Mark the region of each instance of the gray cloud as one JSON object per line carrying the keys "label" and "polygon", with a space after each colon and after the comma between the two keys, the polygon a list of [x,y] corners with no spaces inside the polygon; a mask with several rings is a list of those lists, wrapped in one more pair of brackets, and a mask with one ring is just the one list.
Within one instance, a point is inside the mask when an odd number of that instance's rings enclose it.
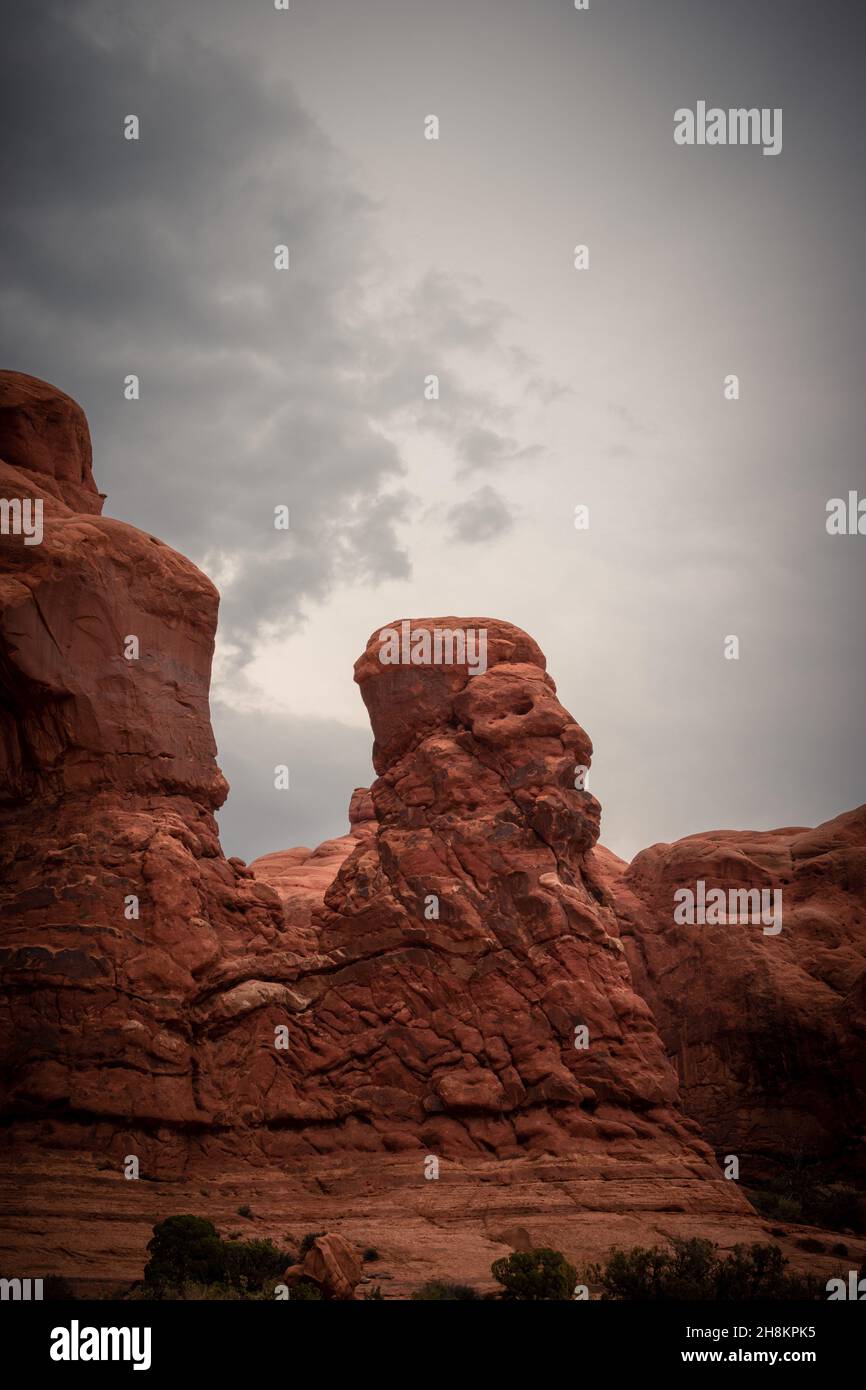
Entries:
{"label": "gray cloud", "polygon": [[[304,598],[321,598],[340,575],[359,580],[409,572],[396,530],[408,500],[392,487],[404,469],[396,450],[369,421],[364,383],[354,375],[369,324],[349,320],[370,253],[369,205],[350,185],[333,150],[287,89],[269,89],[241,62],[190,37],[160,42],[158,10],[135,31],[99,27],[106,8],[48,4],[19,13],[0,96],[4,140],[0,174],[5,192],[0,226],[5,252],[0,283],[6,361],[56,380],[85,403],[92,422],[98,480],[109,495],[109,509],[164,537],[200,561],[213,550],[236,555],[239,573],[227,596],[224,622],[243,641],[261,618],[297,616]],[[294,522],[290,540],[273,529],[273,507],[288,503]],[[128,371],[141,376],[141,401],[124,402],[121,381]],[[132,111],[142,120],[139,143],[122,139],[122,117]],[[293,268],[284,274],[274,270],[274,245],[289,245]]]}
{"label": "gray cloud", "polygon": [[[814,821],[862,798],[864,668],[866,540],[825,535],[824,500],[864,485],[862,103],[862,11],[838,0],[732,0],[720,9],[686,0],[623,0],[578,14],[564,0],[317,0],[285,14],[231,0],[6,0],[0,90],[0,340],[4,364],[52,379],[83,402],[93,423],[96,472],[112,513],[155,532],[215,572],[223,591],[220,649],[236,657],[231,679],[216,692],[252,706],[258,693],[244,669],[259,622],[284,637],[317,611],[316,633],[346,668],[377,621],[401,612],[490,612],[520,623],[542,642],[566,704],[593,735],[606,841],[622,852],[701,827]],[[256,773],[247,767],[255,721],[214,702],[220,754],[235,787],[222,823],[245,854],[343,827],[350,786],[365,779],[367,733],[304,719],[312,823],[273,821],[268,771],[301,727],[290,715],[263,715]],[[752,150],[679,150],[672,142],[673,109],[698,100],[785,107],[784,152],[771,161]],[[420,133],[425,112],[440,110],[443,140],[433,148]],[[744,389],[735,407],[721,401],[720,380],[736,369]],[[577,240],[591,245],[592,271],[577,275],[570,254]],[[720,636],[742,635],[742,661],[723,663]],[[122,375],[141,373],[142,401],[122,401]],[[570,516],[576,502],[591,506],[591,531],[575,533]],[[142,141],[121,140],[125,113],[141,115]],[[275,243],[291,245],[292,271],[272,270]],[[275,504],[291,507],[292,532],[273,532]],[[347,740],[345,783],[329,750]],[[440,376],[440,400],[424,400],[423,379]],[[336,659],[315,688],[325,699]]]}
{"label": "gray cloud", "polygon": [[464,501],[448,511],[448,520],[451,524],[451,539],[468,543],[477,544],[492,540],[504,534],[513,527],[513,518],[508,506],[500,494],[488,484],[477,490]]}

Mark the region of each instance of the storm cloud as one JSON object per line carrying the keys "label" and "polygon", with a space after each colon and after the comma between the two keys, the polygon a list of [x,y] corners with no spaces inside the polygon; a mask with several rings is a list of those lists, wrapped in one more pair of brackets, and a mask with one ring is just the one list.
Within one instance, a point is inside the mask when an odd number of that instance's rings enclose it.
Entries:
{"label": "storm cloud", "polygon": [[[621,853],[705,827],[813,823],[864,799],[864,540],[826,535],[825,502],[864,484],[863,119],[858,47],[865,21],[849,4],[738,0],[697,10],[691,0],[627,0],[577,13],[565,0],[318,0],[282,11],[223,0],[6,0],[0,90],[0,349],[3,365],[49,379],[80,400],[93,426],[95,474],[111,513],[163,538],[210,572],[223,594],[212,707],[221,757],[234,790],[221,817],[227,851],[250,855],[344,830],[350,789],[370,779],[368,726],[350,671],[371,630],[400,615],[486,613],[524,625],[545,649],[562,698],[597,746],[590,784],[604,805],[603,838]],[[785,149],[772,160],[756,149],[677,147],[673,112],[697,103],[784,109]],[[273,765],[295,768],[291,806],[274,805]],[[722,658],[726,634],[740,635],[740,662]],[[441,117],[440,141],[423,139],[427,113]],[[140,376],[140,400],[124,400],[124,377]],[[723,380],[738,373],[741,399],[725,401]],[[127,114],[140,117],[141,139],[122,138]],[[575,245],[589,245],[590,270],[574,269]],[[590,529],[574,529],[575,506],[589,507]],[[291,268],[275,270],[274,247],[285,244]],[[290,529],[274,528],[274,508],[289,508]]]}

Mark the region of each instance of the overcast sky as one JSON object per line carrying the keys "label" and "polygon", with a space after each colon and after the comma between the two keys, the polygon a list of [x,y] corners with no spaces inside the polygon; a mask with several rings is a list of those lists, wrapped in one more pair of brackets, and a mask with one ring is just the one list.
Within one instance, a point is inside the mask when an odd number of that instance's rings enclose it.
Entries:
{"label": "overcast sky", "polygon": [[[369,725],[351,670],[371,631],[398,617],[455,613],[506,618],[530,631],[545,651],[562,700],[596,744],[590,787],[603,803],[602,840],[621,855],[698,830],[816,823],[864,800],[864,537],[828,537],[826,500],[865,487],[862,6],[842,0],[593,0],[587,13],[565,0],[299,0],[282,13],[268,0],[4,0],[0,93],[0,364],[55,381],[87,410],[106,511],[166,539],[207,571],[223,592],[212,706],[221,764],[233,788],[220,818],[226,852],[254,855],[343,833],[351,788],[372,780]],[[783,108],[783,152],[769,159],[757,148],[676,146],[673,111],[697,104]],[[273,790],[274,764],[290,765],[291,791]],[[123,377],[140,375],[141,400],[124,401]],[[274,531],[275,505],[290,506],[291,531]],[[139,115],[140,140],[123,140],[125,115]],[[274,270],[275,244],[289,245],[291,269]],[[740,637],[740,661],[723,659],[726,635]],[[575,244],[589,245],[590,268],[574,270]],[[440,400],[424,400],[424,378],[439,375]],[[740,376],[740,400],[724,400],[727,374]],[[574,530],[575,505],[589,506],[589,530]],[[426,116],[439,117],[440,140],[424,139]]]}

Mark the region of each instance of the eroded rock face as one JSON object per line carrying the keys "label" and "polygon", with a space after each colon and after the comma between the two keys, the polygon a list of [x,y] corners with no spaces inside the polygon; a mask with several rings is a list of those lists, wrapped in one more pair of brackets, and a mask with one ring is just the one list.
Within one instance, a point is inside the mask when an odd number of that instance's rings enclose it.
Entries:
{"label": "eroded rock face", "polygon": [[[218,600],[213,586],[186,559],[134,528],[101,516],[83,414],[54,387],[0,373],[0,495],[44,500],[43,543],[0,536],[0,1018],[7,1159],[26,1154],[36,1192],[43,1171],[62,1186],[58,1162],[113,1170],[132,1152],[148,1177],[255,1168],[264,1193],[288,1171],[312,1218],[327,1197],[329,1231],[343,1192],[368,1205],[374,1244],[411,1207],[430,1240],[448,1207],[449,1182],[462,1185],[460,1229],[480,1183],[514,1189],[495,1222],[467,1234],[477,1264],[510,1228],[565,1229],[575,1258],[587,1211],[646,1241],[665,1212],[680,1233],[753,1228],[754,1218],[735,1183],[723,1182],[695,1116],[722,1151],[775,1145],[769,1129],[827,1146],[854,1136],[863,1090],[863,811],[811,831],[705,836],[647,851],[627,868],[597,845],[600,809],[580,779],[592,756],[590,739],[561,704],[537,643],[511,624],[482,618],[411,619],[412,631],[485,630],[485,664],[384,662],[378,629],[354,669],[373,727],[376,782],[353,793],[348,833],[317,847],[265,856],[250,867],[222,855],[213,814],[225,795],[209,721],[208,687]],[[755,932],[714,943],[705,927],[671,933],[671,888],[698,876],[742,882],[785,885],[785,930],[772,941]],[[443,1165],[444,1182],[427,1181],[430,1160]]]}
{"label": "eroded rock face", "polygon": [[[791,828],[767,832],[712,832],[648,848],[627,865],[599,854],[596,869],[612,895],[636,985],[652,1007],[668,1049],[676,1061],[684,1104],[719,1152],[743,1155],[750,1177],[770,1177],[776,1161],[821,1160],[821,1177],[866,1180],[866,805],[813,829]],[[781,893],[781,931],[764,931],[762,923],[678,924],[673,921],[675,892],[700,881],[709,889],[754,888]]]}
{"label": "eroded rock face", "polygon": [[20,373],[1,371],[0,376],[0,458],[9,466],[37,476],[41,491],[63,502],[75,512],[99,515],[104,498],[98,492],[92,476],[92,448],[87,420],[80,406],[63,392],[43,381]]}
{"label": "eroded rock face", "polygon": [[[676,1115],[676,1085],[648,1010],[633,990],[614,916],[594,898],[582,875],[582,858],[598,834],[599,803],[574,787],[575,768],[591,760],[590,740],[560,704],[538,647],[520,630],[488,618],[412,619],[412,628],[486,630],[489,669],[472,677],[466,667],[387,666],[379,658],[381,639],[374,633],[355,671],[373,723],[378,777],[371,790],[377,829],[351,852],[325,894],[317,925],[327,965],[306,972],[301,989],[312,999],[310,1012],[298,1015],[285,1078],[300,1070],[296,1113],[307,1121],[306,1140],[322,1148],[342,1145],[504,1155],[567,1151],[578,1144],[649,1141],[682,1157],[701,1152]],[[323,1044],[333,1050],[331,1066],[315,1065]],[[589,1047],[575,1048],[575,1029],[588,1029]]]}
{"label": "eroded rock face", "polygon": [[354,1300],[355,1291],[363,1276],[363,1264],[361,1251],[343,1236],[336,1234],[322,1234],[315,1239],[300,1263],[291,1266],[284,1272],[283,1279],[290,1287],[302,1280],[308,1281],[318,1286],[325,1298],[341,1301]]}
{"label": "eroded rock face", "polygon": [[221,855],[213,814],[226,792],[215,758],[206,702],[218,595],[191,564],[152,537],[99,515],[85,424],[75,404],[43,383],[8,376],[0,382],[4,436],[15,464],[2,464],[5,490],[45,498],[44,540],[34,547],[6,535],[0,553],[2,729],[3,1035],[8,1133],[42,1143],[136,1151],[155,1172],[189,1164],[197,1154],[235,1153],[248,1162],[339,1153],[503,1157],[597,1151],[600,1160],[672,1165],[683,1174],[717,1177],[706,1147],[679,1111],[676,1080],[648,1008],[635,991],[613,913],[584,873],[586,855],[598,836],[599,805],[576,785],[575,770],[591,761],[590,739],[561,706],[537,643],[510,624],[484,619],[413,620],[413,627],[484,630],[486,662],[479,675],[463,664],[384,665],[375,634],[355,670],[374,727],[377,782],[353,796],[348,835],[310,852],[268,856],[253,869]]}
{"label": "eroded rock face", "polygon": [[231,956],[267,949],[282,937],[282,914],[275,893],[222,856],[212,812],[226,796],[209,720],[208,691],[218,597],[211,583],[183,558],[154,538],[99,514],[102,505],[91,476],[89,434],[80,408],[53,387],[16,374],[0,375],[0,497],[44,500],[43,538],[30,546],[17,534],[0,535],[0,921],[4,989],[0,1007],[5,1120],[18,1120],[39,1142],[102,1145],[119,1132],[145,1131],[174,1153],[187,1146],[185,1135],[209,1119],[198,1098],[196,1054],[199,1005],[210,969]]}

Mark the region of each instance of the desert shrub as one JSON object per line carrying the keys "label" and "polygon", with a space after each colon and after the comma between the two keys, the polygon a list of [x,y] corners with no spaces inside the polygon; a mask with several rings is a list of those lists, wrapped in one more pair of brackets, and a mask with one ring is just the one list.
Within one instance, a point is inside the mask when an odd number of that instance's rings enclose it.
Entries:
{"label": "desert shrub", "polygon": [[144,1283],[153,1288],[177,1288],[189,1283],[218,1284],[223,1272],[222,1241],[213,1223],[207,1219],[191,1215],[176,1215],[154,1225],[152,1238],[147,1247],[151,1257],[144,1270]]}
{"label": "desert shrub", "polygon": [[182,1296],[184,1290],[191,1288],[211,1288],[218,1291],[198,1297],[252,1296],[262,1292],[269,1280],[273,1281],[291,1260],[291,1256],[277,1248],[270,1240],[223,1241],[211,1221],[198,1217],[185,1215],[171,1217],[155,1226],[148,1247],[151,1257],[144,1270],[144,1284],[149,1296]]}
{"label": "desert shrub", "polygon": [[246,1204],[244,1204],[237,1209],[237,1214],[245,1218],[252,1218],[252,1210],[250,1206]]}
{"label": "desert shrub", "polygon": [[304,1235],[300,1243],[298,1257],[299,1261],[302,1261],[307,1252],[311,1249],[316,1239],[326,1233],[322,1231],[310,1232]]}
{"label": "desert shrub", "polygon": [[710,1240],[694,1239],[673,1241],[671,1247],[634,1248],[628,1251],[617,1250],[612,1253],[602,1273],[606,1299],[646,1301],[671,1300],[675,1301],[814,1299],[823,1297],[822,1286],[814,1276],[797,1277],[785,1273],[787,1262],[779,1247],[767,1244],[737,1245],[726,1258],[719,1255],[717,1248]]}
{"label": "desert shrub", "polygon": [[802,1204],[797,1198],[780,1192],[767,1189],[753,1189],[748,1192],[749,1199],[755,1207],[762,1215],[775,1220],[790,1223],[794,1223],[802,1220]]}
{"label": "desert shrub", "polygon": [[454,1282],[430,1280],[423,1285],[411,1295],[412,1300],[421,1301],[439,1301],[474,1300],[478,1298],[477,1291],[470,1286]]}
{"label": "desert shrub", "polygon": [[809,1224],[835,1230],[852,1230],[858,1233],[866,1233],[866,1193],[847,1184],[837,1183],[815,1187],[814,1192],[807,1194],[803,1203],[804,1217]]}
{"label": "desert shrub", "polygon": [[290,1298],[294,1301],[316,1301],[323,1300],[324,1296],[320,1287],[311,1280],[300,1279],[290,1290]]}
{"label": "desert shrub", "polygon": [[286,1252],[281,1251],[269,1240],[251,1240],[224,1243],[224,1279],[230,1286],[243,1290],[258,1290],[269,1280],[273,1280],[285,1269],[291,1258]]}
{"label": "desert shrub", "polygon": [[364,1262],[374,1262],[380,1260],[380,1255],[377,1249],[371,1247],[364,1250],[362,1258]]}
{"label": "desert shrub", "polygon": [[858,1233],[866,1233],[866,1193],[845,1183],[820,1184],[813,1181],[811,1170],[804,1171],[796,1167],[781,1177],[775,1185],[748,1189],[747,1194],[758,1211],[768,1218],[790,1223],[802,1223],[830,1230],[852,1230]]}
{"label": "desert shrub", "polygon": [[65,1301],[77,1299],[72,1286],[65,1277],[56,1275],[46,1276],[43,1282],[43,1298],[47,1301]]}
{"label": "desert shrub", "polygon": [[820,1253],[824,1252],[826,1248],[825,1243],[813,1237],[802,1237],[797,1239],[796,1243],[798,1248],[811,1253]]}
{"label": "desert shrub", "polygon": [[[270,1301],[273,1295],[272,1290],[266,1289],[244,1292],[223,1283],[214,1283],[204,1284],[191,1282],[170,1291],[171,1301]],[[165,1292],[161,1293],[153,1287],[142,1283],[134,1287],[122,1296],[125,1301],[158,1301],[165,1298]]]}
{"label": "desert shrub", "polygon": [[503,1286],[502,1298],[513,1300],[551,1300],[572,1299],[576,1280],[576,1270],[560,1252],[547,1248],[540,1248],[525,1252],[516,1252],[493,1262],[491,1268],[494,1279]]}

